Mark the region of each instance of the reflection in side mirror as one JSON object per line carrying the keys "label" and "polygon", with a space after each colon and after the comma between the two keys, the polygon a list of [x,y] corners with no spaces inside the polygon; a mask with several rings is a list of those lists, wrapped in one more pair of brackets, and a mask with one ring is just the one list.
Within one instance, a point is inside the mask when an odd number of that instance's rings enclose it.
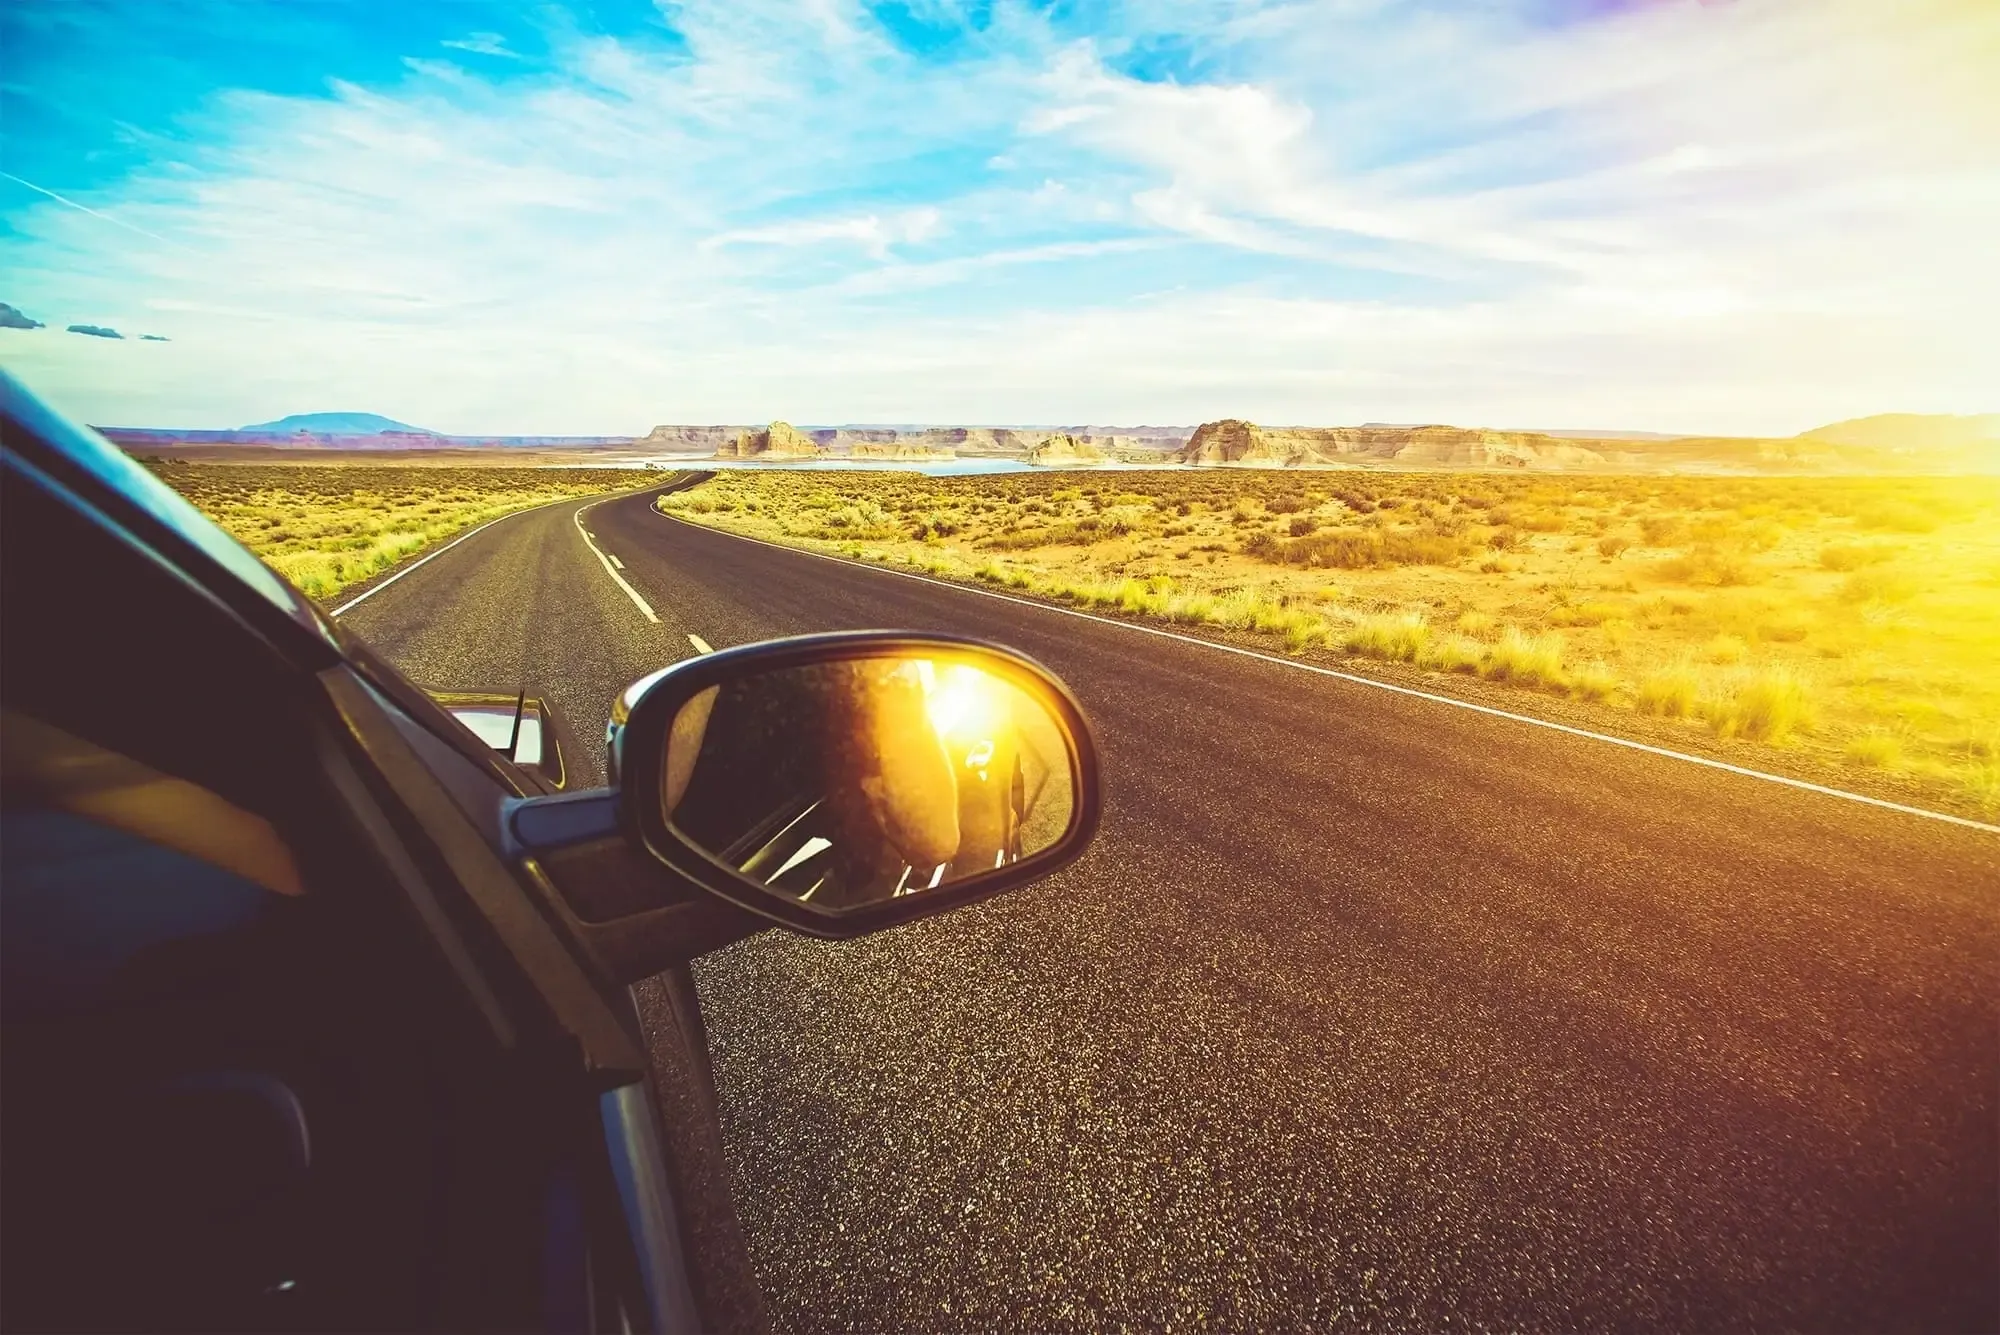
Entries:
{"label": "reflection in side mirror", "polygon": [[1048,704],[972,661],[900,656],[782,667],[705,689],[681,705],[669,730],[661,789],[668,826],[702,851],[778,893],[834,911],[928,891],[1013,864],[1053,846],[1069,828],[1076,805],[1068,746]]}
{"label": "reflection in side mirror", "polygon": [[798,929],[826,936],[851,936],[942,911],[1042,877],[1073,860],[1093,837],[1099,815],[1095,750],[1080,709],[1058,679],[1017,654],[972,640],[858,631],[738,647],[686,661],[629,687],[613,714],[611,756],[622,822],[658,860],[713,894]]}

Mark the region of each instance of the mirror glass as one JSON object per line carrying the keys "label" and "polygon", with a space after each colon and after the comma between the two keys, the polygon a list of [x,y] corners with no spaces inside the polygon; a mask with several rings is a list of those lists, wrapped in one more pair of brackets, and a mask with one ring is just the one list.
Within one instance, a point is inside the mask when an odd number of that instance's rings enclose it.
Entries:
{"label": "mirror glass", "polygon": [[669,732],[661,790],[667,820],[686,840],[763,884],[823,909],[840,910],[923,892],[1026,858],[1061,841],[1072,821],[1076,781],[1061,717],[1031,690],[986,670],[975,659],[877,657],[756,672],[697,694],[681,707]]}

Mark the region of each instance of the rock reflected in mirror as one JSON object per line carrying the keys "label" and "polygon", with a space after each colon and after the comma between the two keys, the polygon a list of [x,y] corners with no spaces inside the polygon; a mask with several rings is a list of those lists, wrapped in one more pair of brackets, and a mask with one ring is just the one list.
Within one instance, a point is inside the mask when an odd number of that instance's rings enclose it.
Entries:
{"label": "rock reflected in mirror", "polygon": [[871,658],[773,670],[703,691],[682,706],[669,733],[661,791],[668,822],[695,845],[750,877],[818,907],[839,910],[933,889],[1031,856],[1061,840],[1074,818],[1075,778],[1062,722],[1038,696],[970,661],[929,658]]}

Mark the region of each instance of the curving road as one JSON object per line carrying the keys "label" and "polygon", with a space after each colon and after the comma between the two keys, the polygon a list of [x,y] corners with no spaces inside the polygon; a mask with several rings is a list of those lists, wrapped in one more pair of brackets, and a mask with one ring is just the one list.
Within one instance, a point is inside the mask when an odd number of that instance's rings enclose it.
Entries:
{"label": "curving road", "polygon": [[[420,682],[440,687],[541,686],[594,739],[616,688],[693,648],[824,629],[887,626],[978,634],[1023,648],[1066,677],[1098,723],[1107,773],[1105,827],[1086,858],[1042,886],[874,939],[834,946],[767,932],[698,966],[741,1212],[774,1315],[783,1329],[1617,1329],[1994,1330],[2000,1322],[2000,836],[1862,806],[1190,644],[715,534],[659,517],[642,495],[548,507],[501,521],[349,611],[345,619]],[[589,531],[657,622],[614,581],[579,530]]]}

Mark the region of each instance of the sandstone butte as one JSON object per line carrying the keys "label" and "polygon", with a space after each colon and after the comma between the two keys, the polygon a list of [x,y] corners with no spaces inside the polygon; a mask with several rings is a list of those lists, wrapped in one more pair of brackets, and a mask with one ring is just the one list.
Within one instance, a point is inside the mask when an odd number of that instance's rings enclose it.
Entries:
{"label": "sandstone butte", "polygon": [[716,457],[724,459],[807,459],[820,457],[824,453],[819,444],[786,422],[774,421],[765,429],[740,431],[716,451]]}
{"label": "sandstone butte", "polygon": [[1106,453],[1095,444],[1080,440],[1071,433],[1054,433],[1029,451],[1027,458],[1029,463],[1041,465],[1102,463],[1107,459]]}

